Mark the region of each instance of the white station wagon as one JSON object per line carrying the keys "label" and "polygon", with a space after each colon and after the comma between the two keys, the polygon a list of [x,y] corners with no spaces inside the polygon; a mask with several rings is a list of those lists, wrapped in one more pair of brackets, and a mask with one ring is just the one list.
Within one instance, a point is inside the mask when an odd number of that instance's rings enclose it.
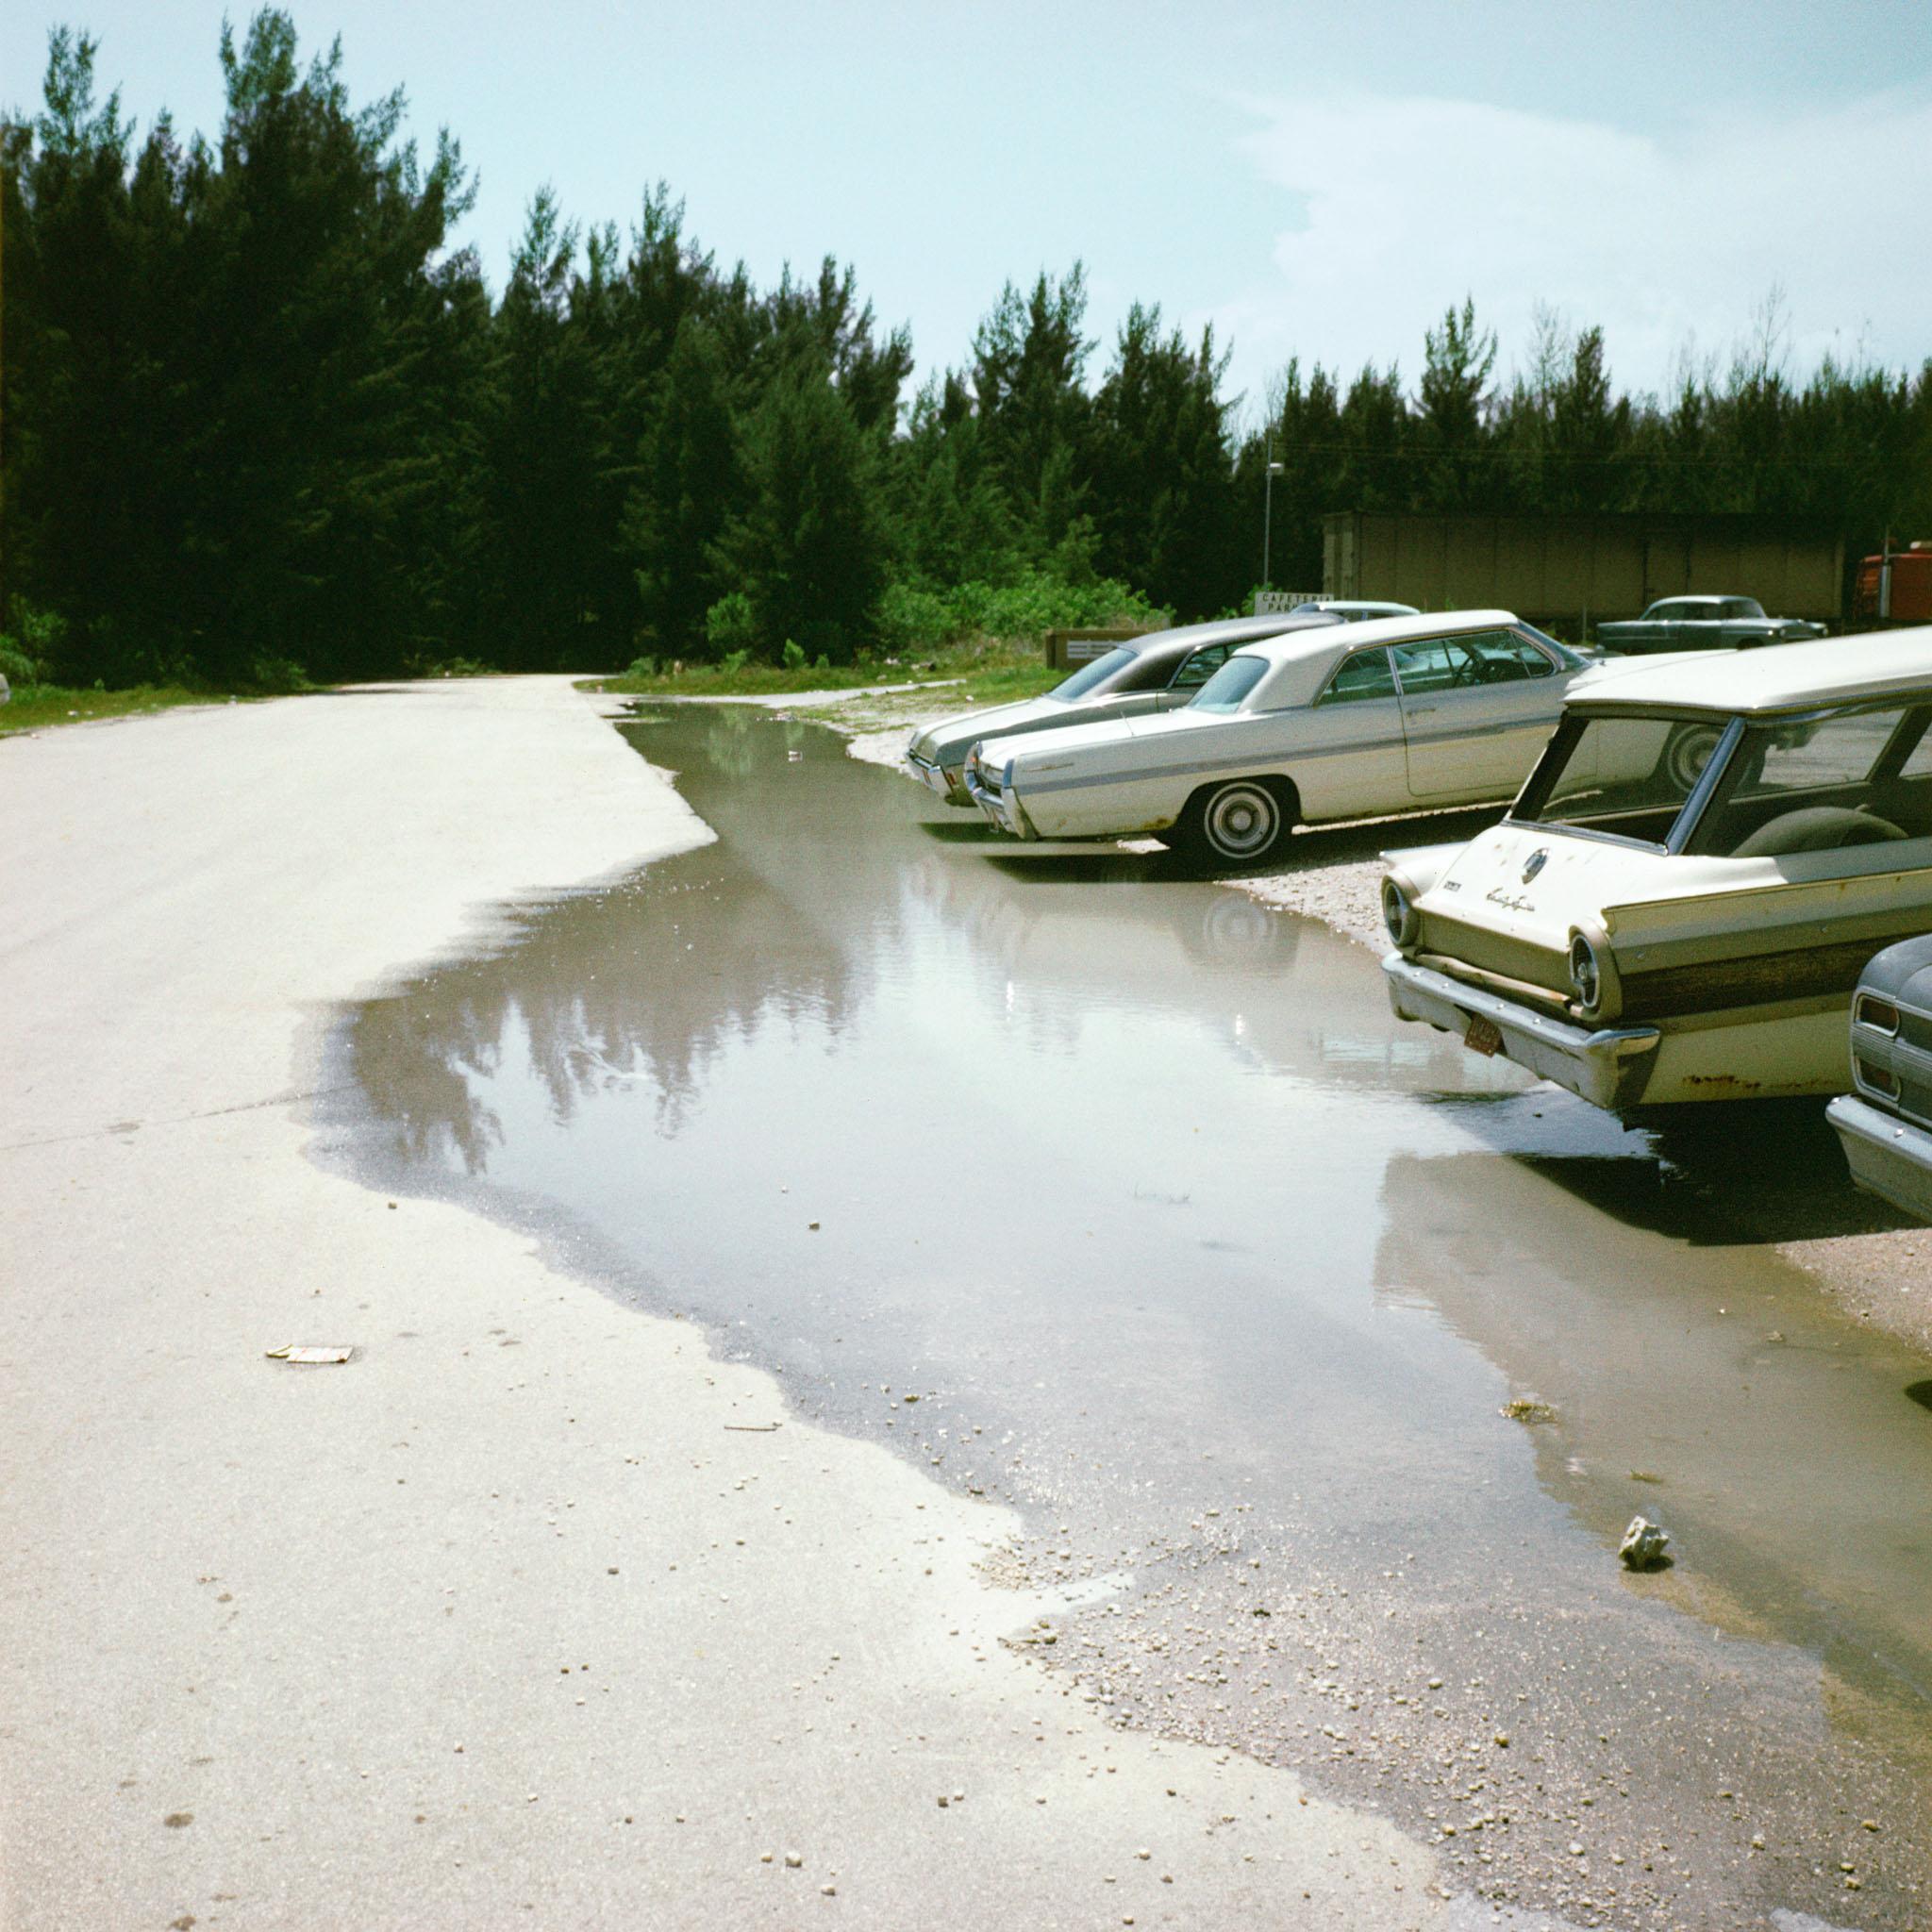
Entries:
{"label": "white station wagon", "polygon": [[1021,839],[1087,839],[1155,834],[1218,862],[1253,865],[1277,850],[1294,825],[1506,799],[1514,794],[1556,724],[1567,686],[1588,667],[1574,652],[1501,609],[1376,620],[1298,632],[1239,647],[1183,711],[984,741],[967,757],[965,785],[991,824]]}
{"label": "white station wagon", "polygon": [[1612,1110],[1715,1099],[1842,1092],[1851,1085],[1846,1010],[1860,971],[1876,949],[1932,924],[1932,627],[1878,636],[1619,665],[1578,681],[1555,738],[1505,821],[1466,844],[1390,855],[1383,912],[1397,949],[1384,963],[1396,1013],[1460,1033],[1475,1052],[1506,1056]]}

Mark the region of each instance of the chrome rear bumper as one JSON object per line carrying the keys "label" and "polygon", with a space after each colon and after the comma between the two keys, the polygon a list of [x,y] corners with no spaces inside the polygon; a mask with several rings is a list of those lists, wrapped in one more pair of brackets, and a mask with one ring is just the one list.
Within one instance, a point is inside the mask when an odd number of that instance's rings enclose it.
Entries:
{"label": "chrome rear bumper", "polygon": [[1654,1065],[1661,1032],[1655,1026],[1589,1029],[1551,1018],[1524,1005],[1474,988],[1392,952],[1383,961],[1393,1009],[1400,1018],[1424,1022],[1467,1038],[1472,1020],[1487,1020],[1501,1034],[1501,1052],[1511,1060],[1613,1112],[1638,1106]]}

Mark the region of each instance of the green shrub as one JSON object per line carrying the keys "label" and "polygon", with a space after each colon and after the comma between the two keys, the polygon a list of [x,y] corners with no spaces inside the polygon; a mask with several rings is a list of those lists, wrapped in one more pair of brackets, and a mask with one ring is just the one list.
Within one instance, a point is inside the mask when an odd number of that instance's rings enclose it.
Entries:
{"label": "green shrub", "polygon": [[12,686],[22,689],[32,687],[42,681],[41,670],[36,660],[20,648],[11,635],[0,634],[0,675]]}
{"label": "green shrub", "polygon": [[728,675],[736,675],[743,671],[749,661],[751,654],[749,648],[741,648],[729,653],[722,659],[722,669]]}
{"label": "green shrub", "polygon": [[658,668],[657,660],[653,656],[643,655],[634,659],[628,667],[627,675],[642,679],[649,679],[657,676]]}
{"label": "green shrub", "polygon": [[741,664],[757,649],[759,640],[759,629],[756,612],[749,597],[742,591],[735,591],[719,599],[708,610],[705,622],[706,639],[721,658],[739,654]]}
{"label": "green shrub", "polygon": [[290,693],[310,689],[310,683],[305,669],[291,659],[272,654],[258,657],[252,661],[248,681],[254,689],[264,692]]}
{"label": "green shrub", "polygon": [[807,652],[795,641],[789,638],[782,646],[781,660],[784,670],[794,671],[803,669],[808,662]]}
{"label": "green shrub", "polygon": [[880,630],[889,651],[901,655],[980,637],[1005,641],[1037,641],[1048,629],[1152,624],[1162,616],[1139,591],[1118,580],[1096,578],[1075,581],[1044,570],[1031,569],[1008,585],[969,582],[944,591],[900,583],[889,587],[881,603]]}

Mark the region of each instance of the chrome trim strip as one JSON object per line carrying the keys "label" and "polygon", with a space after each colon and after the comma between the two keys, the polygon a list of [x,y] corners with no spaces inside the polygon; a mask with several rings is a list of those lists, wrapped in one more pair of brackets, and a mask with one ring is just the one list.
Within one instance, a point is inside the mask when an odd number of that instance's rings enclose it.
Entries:
{"label": "chrome trim strip", "polygon": [[1734,716],[1719,740],[1665,840],[1665,851],[1672,856],[1681,855],[1691,838],[1715,789],[1720,784],[1747,729],[1741,716]]}

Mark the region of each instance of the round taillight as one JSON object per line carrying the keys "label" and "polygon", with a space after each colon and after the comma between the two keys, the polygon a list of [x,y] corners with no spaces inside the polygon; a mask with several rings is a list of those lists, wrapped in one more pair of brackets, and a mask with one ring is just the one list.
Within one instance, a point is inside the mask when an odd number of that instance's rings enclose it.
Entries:
{"label": "round taillight", "polygon": [[1601,965],[1594,946],[1587,936],[1578,933],[1572,938],[1569,955],[1569,974],[1580,1007],[1587,1011],[1594,1010],[1601,1003],[1603,978]]}
{"label": "round taillight", "polygon": [[1382,910],[1385,925],[1393,943],[1399,948],[1405,948],[1413,942],[1419,922],[1414,905],[1403,884],[1393,876],[1384,878],[1381,891]]}

